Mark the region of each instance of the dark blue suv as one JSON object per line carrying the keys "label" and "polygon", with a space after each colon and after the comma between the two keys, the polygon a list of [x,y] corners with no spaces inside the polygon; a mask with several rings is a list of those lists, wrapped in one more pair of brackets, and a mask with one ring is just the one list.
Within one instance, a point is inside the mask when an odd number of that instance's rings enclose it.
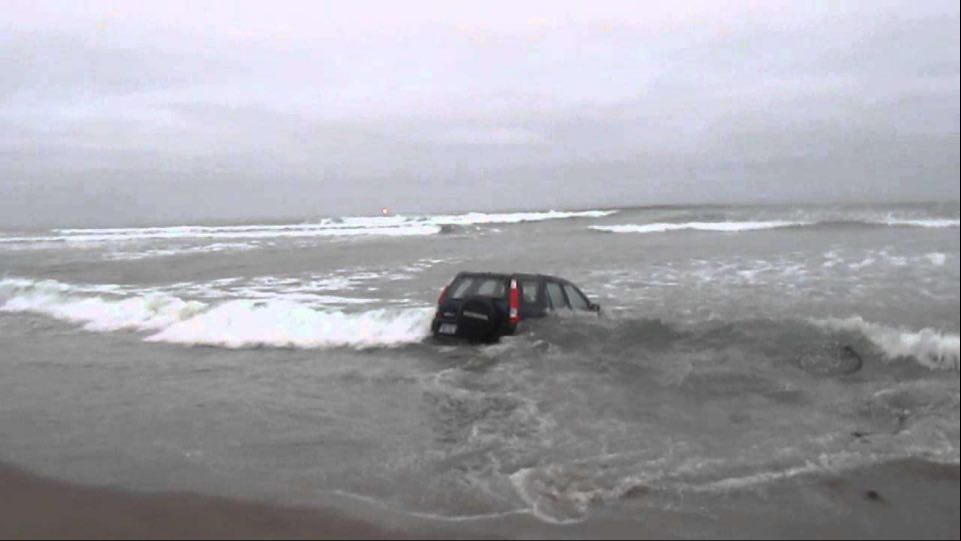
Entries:
{"label": "dark blue suv", "polygon": [[436,337],[458,338],[476,342],[492,342],[504,335],[514,334],[521,322],[559,313],[588,312],[599,313],[600,307],[592,302],[573,284],[565,279],[539,274],[510,274],[461,272],[443,289],[438,302],[438,308],[431,325],[432,334]]}

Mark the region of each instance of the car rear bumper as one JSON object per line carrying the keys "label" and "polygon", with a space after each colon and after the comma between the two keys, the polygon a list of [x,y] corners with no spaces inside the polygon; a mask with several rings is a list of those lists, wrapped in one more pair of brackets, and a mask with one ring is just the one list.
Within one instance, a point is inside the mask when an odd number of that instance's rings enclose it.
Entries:
{"label": "car rear bumper", "polygon": [[[431,326],[431,335],[437,336],[441,334],[440,331],[441,325],[456,325],[456,321],[452,319],[440,318],[435,317],[432,321]],[[456,337],[456,334],[444,334],[444,336],[452,337]]]}
{"label": "car rear bumper", "polygon": [[[440,332],[442,325],[457,325],[456,319],[442,318],[435,317],[431,323],[431,334],[436,338],[459,340],[467,340],[456,332],[452,334]],[[494,341],[502,336],[514,335],[518,326],[514,325],[504,324],[495,332]]]}

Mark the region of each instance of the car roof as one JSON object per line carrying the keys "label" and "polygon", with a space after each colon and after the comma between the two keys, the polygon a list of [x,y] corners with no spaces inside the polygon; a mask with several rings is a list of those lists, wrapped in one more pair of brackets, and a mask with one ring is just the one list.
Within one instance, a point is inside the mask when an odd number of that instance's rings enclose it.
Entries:
{"label": "car roof", "polygon": [[552,275],[528,273],[513,273],[495,272],[459,271],[456,276],[466,275],[505,278],[514,277],[532,279],[551,280],[559,282],[573,284],[573,283],[566,279]]}

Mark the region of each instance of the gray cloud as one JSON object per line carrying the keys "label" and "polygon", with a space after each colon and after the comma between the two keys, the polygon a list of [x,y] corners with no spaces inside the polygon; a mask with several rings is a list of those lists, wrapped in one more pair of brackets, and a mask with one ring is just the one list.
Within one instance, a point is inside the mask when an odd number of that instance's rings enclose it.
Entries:
{"label": "gray cloud", "polygon": [[186,13],[187,4],[82,8],[78,3],[56,11],[15,2],[0,22],[0,226],[232,219],[371,212],[385,205],[407,211],[683,202],[958,198],[959,144],[959,7],[947,2],[877,2],[803,6],[794,3],[730,6],[693,2],[670,12],[629,2],[587,6],[583,3],[522,6],[513,12],[466,5],[460,10],[419,3],[401,11],[380,3],[359,8],[326,4],[209,4],[209,11]]}

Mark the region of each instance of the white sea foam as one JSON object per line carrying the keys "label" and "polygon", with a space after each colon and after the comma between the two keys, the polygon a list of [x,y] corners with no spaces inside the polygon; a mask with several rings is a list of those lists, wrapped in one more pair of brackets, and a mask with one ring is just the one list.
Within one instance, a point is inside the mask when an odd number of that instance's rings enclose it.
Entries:
{"label": "white sea foam", "polygon": [[389,308],[350,313],[339,310],[312,308],[290,300],[233,300],[214,305],[159,293],[136,295],[92,294],[89,289],[75,287],[55,281],[38,281],[19,279],[0,279],[0,312],[22,312],[42,314],[61,320],[82,324],[85,330],[106,332],[123,329],[154,332],[145,339],[149,341],[226,346],[232,348],[258,345],[267,346],[316,348],[331,347],[371,347],[392,346],[419,341],[426,336],[431,312],[430,308]]}
{"label": "white sea foam", "polygon": [[127,251],[113,251],[107,252],[103,255],[104,259],[118,261],[129,261],[163,257],[212,253],[219,253],[229,251],[246,251],[256,249],[262,245],[257,242],[229,242],[225,243],[215,242],[215,243],[193,246]]}
{"label": "white sea foam", "polygon": [[760,485],[766,485],[800,476],[808,475],[830,471],[821,464],[814,462],[807,462],[805,464],[780,470],[764,471],[738,477],[730,477],[700,485],[680,486],[683,490],[699,492],[723,492],[744,489]]}
{"label": "white sea foam", "polygon": [[932,369],[951,369],[958,370],[959,362],[959,335],[928,328],[917,331],[900,329],[866,321],[859,316],[845,318],[832,318],[812,320],[815,325],[832,330],[860,332],[879,348],[889,358],[909,357]]}
{"label": "white sea foam", "polygon": [[683,230],[709,231],[718,232],[728,232],[733,233],[747,231],[761,230],[810,225],[810,222],[803,222],[776,220],[774,221],[713,222],[660,223],[638,224],[630,224],[603,226],[589,226],[590,229],[607,232],[620,233],[659,233]]}
{"label": "white sea foam", "polygon": [[947,255],[943,253],[937,252],[933,252],[931,253],[925,254],[925,258],[932,264],[938,266],[943,266],[947,260]]}
{"label": "white sea foam", "polygon": [[768,485],[801,477],[813,475],[837,473],[876,463],[884,459],[908,458],[905,456],[882,457],[860,452],[846,451],[826,452],[813,455],[801,462],[790,466],[782,466],[740,475],[734,475],[699,483],[682,482],[674,484],[674,488],[687,492],[725,492],[749,489],[754,487]]}
{"label": "white sea foam", "polygon": [[579,483],[562,484],[552,477],[559,475],[560,466],[550,465],[544,470],[536,468],[523,468],[509,475],[509,479],[518,495],[530,508],[530,512],[542,521],[558,525],[573,524],[582,521],[590,504],[596,497],[596,488],[590,484],[590,479],[584,479]]}

